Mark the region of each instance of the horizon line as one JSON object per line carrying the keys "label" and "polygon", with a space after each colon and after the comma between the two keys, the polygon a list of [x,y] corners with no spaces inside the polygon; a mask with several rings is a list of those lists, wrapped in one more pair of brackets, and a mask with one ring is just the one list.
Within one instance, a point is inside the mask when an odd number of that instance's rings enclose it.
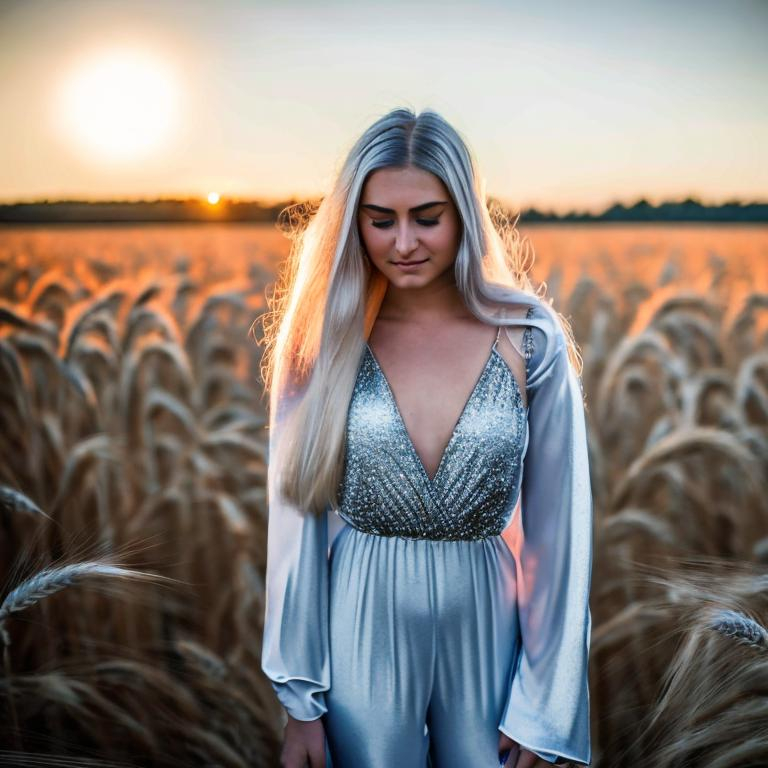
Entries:
{"label": "horizon line", "polygon": [[[323,194],[305,195],[291,195],[279,197],[257,196],[250,197],[220,193],[216,203],[208,202],[208,193],[178,193],[137,196],[99,197],[82,197],[70,196],[0,199],[0,207],[39,205],[74,204],[140,204],[201,202],[212,208],[225,208],[227,203],[238,205],[243,204],[252,205],[256,204],[267,208],[290,203],[308,202],[322,199]],[[507,208],[566,214],[593,211],[605,211],[618,206],[632,207],[642,203],[655,207],[671,204],[695,203],[703,207],[720,207],[728,205],[768,205],[768,197],[760,199],[729,195],[716,200],[711,197],[705,200],[703,195],[692,193],[682,194],[678,197],[657,198],[655,203],[647,194],[638,193],[629,203],[626,198],[613,198],[601,204],[582,206],[575,204],[558,208],[542,203],[533,203],[518,204],[494,194],[488,194],[486,199],[495,201]]]}

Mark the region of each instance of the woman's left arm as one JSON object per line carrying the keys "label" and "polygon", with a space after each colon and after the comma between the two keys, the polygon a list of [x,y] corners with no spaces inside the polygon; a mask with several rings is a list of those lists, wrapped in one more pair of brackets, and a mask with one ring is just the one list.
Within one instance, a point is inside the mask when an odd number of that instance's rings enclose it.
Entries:
{"label": "woman's left arm", "polygon": [[537,326],[532,329],[533,351],[528,363],[529,442],[523,469],[520,515],[513,521],[508,542],[516,560],[520,627],[520,648],[499,730],[549,763],[572,761],[589,764],[591,757],[589,710],[588,665],[591,624],[589,601],[592,559],[593,515],[585,418],[580,382],[569,361],[564,333],[554,320],[546,333]]}

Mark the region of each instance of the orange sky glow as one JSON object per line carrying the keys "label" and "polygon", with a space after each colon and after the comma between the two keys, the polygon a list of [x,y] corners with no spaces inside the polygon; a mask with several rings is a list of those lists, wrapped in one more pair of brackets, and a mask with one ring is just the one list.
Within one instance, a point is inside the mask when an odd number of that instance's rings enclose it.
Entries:
{"label": "orange sky glow", "polygon": [[659,2],[615,5],[507,2],[386,4],[335,2],[329,4],[254,2],[107,2],[9,2],[0,7],[0,170],[0,202],[48,199],[145,199],[198,196],[214,205],[227,197],[273,200],[320,195],[354,139],[372,120],[395,106],[438,109],[458,128],[475,153],[488,193],[509,204],[557,210],[598,210],[616,201],[631,203],[642,196],[653,203],[690,196],[709,202],[768,199],[768,48],[763,43],[768,27],[768,4],[746,2],[735,7],[706,2],[684,9]]}

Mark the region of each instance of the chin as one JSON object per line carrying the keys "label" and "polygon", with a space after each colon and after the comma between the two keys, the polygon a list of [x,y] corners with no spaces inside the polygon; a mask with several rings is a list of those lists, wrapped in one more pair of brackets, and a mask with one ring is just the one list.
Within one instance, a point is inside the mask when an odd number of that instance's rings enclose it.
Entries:
{"label": "chin", "polygon": [[434,279],[434,275],[430,273],[425,273],[419,274],[415,273],[411,274],[394,271],[394,272],[384,273],[388,280],[396,285],[406,287],[417,285],[424,285]]}

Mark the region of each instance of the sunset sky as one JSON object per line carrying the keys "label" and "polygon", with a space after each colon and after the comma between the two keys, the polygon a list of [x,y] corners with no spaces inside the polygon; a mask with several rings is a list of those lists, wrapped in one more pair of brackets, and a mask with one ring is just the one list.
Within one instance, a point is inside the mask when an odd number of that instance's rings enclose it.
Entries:
{"label": "sunset sky", "polygon": [[489,193],[512,205],[599,210],[615,201],[631,203],[642,195],[653,202],[690,195],[709,201],[768,199],[768,3],[763,0],[604,2],[501,2],[327,1],[303,2],[163,0],[152,1],[0,0],[0,203],[47,198],[117,199],[218,194],[225,196],[274,199],[321,194],[355,138],[373,120],[395,106],[438,109],[458,128],[475,153]]}

